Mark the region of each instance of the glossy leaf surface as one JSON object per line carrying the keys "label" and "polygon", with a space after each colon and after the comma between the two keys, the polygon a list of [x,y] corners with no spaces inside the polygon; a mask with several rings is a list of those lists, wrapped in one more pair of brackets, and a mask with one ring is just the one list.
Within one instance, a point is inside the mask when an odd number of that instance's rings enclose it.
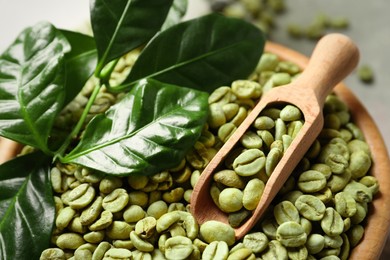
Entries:
{"label": "glossy leaf surface", "polygon": [[238,19],[229,18],[216,14],[212,14],[173,26],[157,35],[146,47],[137,60],[128,77],[123,84],[123,88],[130,87],[138,80],[145,78],[154,78],[160,81],[210,92],[221,85],[230,84],[233,80],[246,78],[254,71],[264,47],[265,39],[261,31],[253,25]]}
{"label": "glossy leaf surface", "polygon": [[54,119],[62,108],[65,96],[64,58],[65,54],[70,51],[70,46],[68,42],[61,32],[48,23],[43,22],[31,27],[25,29],[14,42],[0,57],[0,135],[4,136],[10,139],[39,148],[47,153],[47,141]]}
{"label": "glossy leaf surface", "polygon": [[173,0],[92,0],[90,4],[90,8],[92,27],[98,51],[99,63],[98,70],[100,70],[109,62],[121,56],[131,50],[149,41],[161,27],[164,22],[172,4]]}
{"label": "glossy leaf surface", "polygon": [[31,154],[17,158],[0,165],[0,259],[4,260],[27,259],[38,259],[42,251],[49,246],[51,234],[55,216],[55,210],[51,185],[49,177],[50,167],[50,161],[40,153],[38,154]]}
{"label": "glossy leaf surface", "polygon": [[178,164],[185,154],[193,145],[199,136],[207,117],[208,108],[207,93],[163,83],[151,79],[139,82],[119,103],[113,106],[103,115],[99,115],[90,122],[78,146],[64,158],[63,162],[72,162],[110,174],[120,175],[137,174],[149,175]]}

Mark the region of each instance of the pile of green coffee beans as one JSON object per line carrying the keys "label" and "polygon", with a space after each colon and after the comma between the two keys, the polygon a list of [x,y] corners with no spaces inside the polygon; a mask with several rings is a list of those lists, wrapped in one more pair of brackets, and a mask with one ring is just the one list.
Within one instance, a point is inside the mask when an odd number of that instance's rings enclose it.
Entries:
{"label": "pile of green coffee beans", "polygon": [[[230,225],[215,221],[209,221],[199,226],[189,210],[189,203],[192,191],[202,171],[218,150],[244,119],[264,92],[273,87],[288,83],[299,74],[299,68],[290,62],[281,61],[274,54],[264,53],[254,74],[247,80],[238,80],[230,86],[221,86],[210,95],[210,117],[201,136],[187,156],[174,168],[165,170],[152,176],[115,177],[73,165],[58,164],[50,170],[56,208],[56,218],[52,238],[52,247],[42,252],[41,259],[184,259],[347,259],[351,251],[362,239],[364,232],[364,220],[368,213],[368,206],[379,189],[378,181],[368,174],[371,163],[371,154],[361,131],[351,120],[347,106],[334,95],[329,95],[324,106],[325,124],[322,132],[291,175],[261,221],[241,241],[235,241],[234,230]],[[268,134],[258,135],[249,134],[242,142],[244,146],[266,147],[268,153],[275,147],[283,150],[290,140],[276,130],[276,125],[284,116],[282,112],[284,108],[272,107],[268,116],[274,119],[273,123],[267,119],[258,125],[276,124],[273,130],[258,130]],[[262,177],[267,178],[266,170]],[[229,160],[234,163],[233,155]]]}
{"label": "pile of green coffee beans", "polygon": [[[255,209],[259,202],[266,183],[272,172],[295,137],[304,124],[301,112],[297,107],[289,104],[268,107],[261,112],[252,125],[241,138],[240,142],[228,156],[224,162],[224,166],[213,175],[213,182],[210,190],[211,196],[216,205],[223,211],[229,214],[229,222],[231,226],[238,227],[244,219],[251,215],[251,211]],[[246,86],[245,81],[233,82],[232,88],[237,85]]]}

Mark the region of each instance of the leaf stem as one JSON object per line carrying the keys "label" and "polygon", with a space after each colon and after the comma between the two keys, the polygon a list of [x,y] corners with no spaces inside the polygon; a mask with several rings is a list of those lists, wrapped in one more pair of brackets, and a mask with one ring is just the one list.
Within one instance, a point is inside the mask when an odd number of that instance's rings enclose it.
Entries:
{"label": "leaf stem", "polygon": [[85,107],[81,116],[77,124],[59,149],[58,150],[55,155],[54,159],[55,161],[58,157],[61,161],[66,150],[70,144],[73,138],[77,137],[81,129],[92,106],[101,88],[102,84],[99,82],[95,87],[89,98],[88,102]]}

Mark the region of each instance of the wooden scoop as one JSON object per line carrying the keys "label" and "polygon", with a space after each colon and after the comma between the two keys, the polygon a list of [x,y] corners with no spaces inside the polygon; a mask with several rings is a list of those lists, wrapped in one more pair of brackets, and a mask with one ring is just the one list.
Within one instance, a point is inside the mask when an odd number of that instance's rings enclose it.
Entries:
{"label": "wooden scoop", "polygon": [[312,54],[311,58],[307,67],[295,81],[287,85],[274,88],[266,93],[248,116],[210,162],[201,175],[192,193],[190,207],[192,213],[200,225],[209,220],[216,220],[221,222],[228,223],[228,216],[217,207],[211,198],[210,189],[213,173],[258,116],[263,109],[270,105],[280,103],[289,103],[299,108],[304,116],[305,123],[275,168],[266,184],[260,201],[257,207],[252,213],[251,217],[239,227],[235,229],[236,240],[242,238],[259,220],[294,169],[313,143],[322,129],[323,125],[323,118],[322,109],[326,98],[336,84],[346,77],[357,65],[359,58],[359,52],[355,44],[346,36],[339,34],[330,34],[320,39]]}

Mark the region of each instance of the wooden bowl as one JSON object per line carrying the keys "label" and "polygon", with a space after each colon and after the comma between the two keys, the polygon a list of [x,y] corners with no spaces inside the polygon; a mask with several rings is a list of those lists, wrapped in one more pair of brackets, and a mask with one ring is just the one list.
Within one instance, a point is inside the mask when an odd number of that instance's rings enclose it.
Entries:
{"label": "wooden bowl", "polygon": [[[380,192],[375,197],[369,208],[369,214],[366,221],[365,228],[365,233],[362,241],[353,250],[349,259],[356,260],[370,260],[379,259],[386,242],[390,226],[390,162],[387,150],[383,139],[374,121],[362,104],[351,91],[342,82],[335,87],[334,91],[348,106],[352,115],[352,119],[357,126],[363,131],[367,142],[371,149],[372,153],[373,165],[370,173],[377,178],[380,184]],[[275,43],[268,42],[265,47],[265,51],[276,54],[283,60],[291,61],[304,69],[308,62],[308,58],[302,54]],[[0,163],[8,160],[14,157],[20,149],[20,145],[12,141],[0,137]]]}
{"label": "wooden bowl", "polygon": [[[388,153],[383,139],[375,123],[363,105],[345,84],[341,83],[335,87],[334,91],[338,97],[346,103],[350,110],[353,122],[363,131],[366,141],[370,147],[372,154],[373,164],[371,170],[371,174],[376,177],[380,184],[380,192],[374,198],[373,203],[370,204],[369,211],[365,225],[365,233],[361,242],[353,249],[349,259],[358,260],[370,260],[379,259],[386,242],[390,226],[390,162]],[[265,47],[265,51],[276,54],[283,60],[290,61],[303,68],[307,65],[309,58],[297,52],[275,43],[268,42]]]}

